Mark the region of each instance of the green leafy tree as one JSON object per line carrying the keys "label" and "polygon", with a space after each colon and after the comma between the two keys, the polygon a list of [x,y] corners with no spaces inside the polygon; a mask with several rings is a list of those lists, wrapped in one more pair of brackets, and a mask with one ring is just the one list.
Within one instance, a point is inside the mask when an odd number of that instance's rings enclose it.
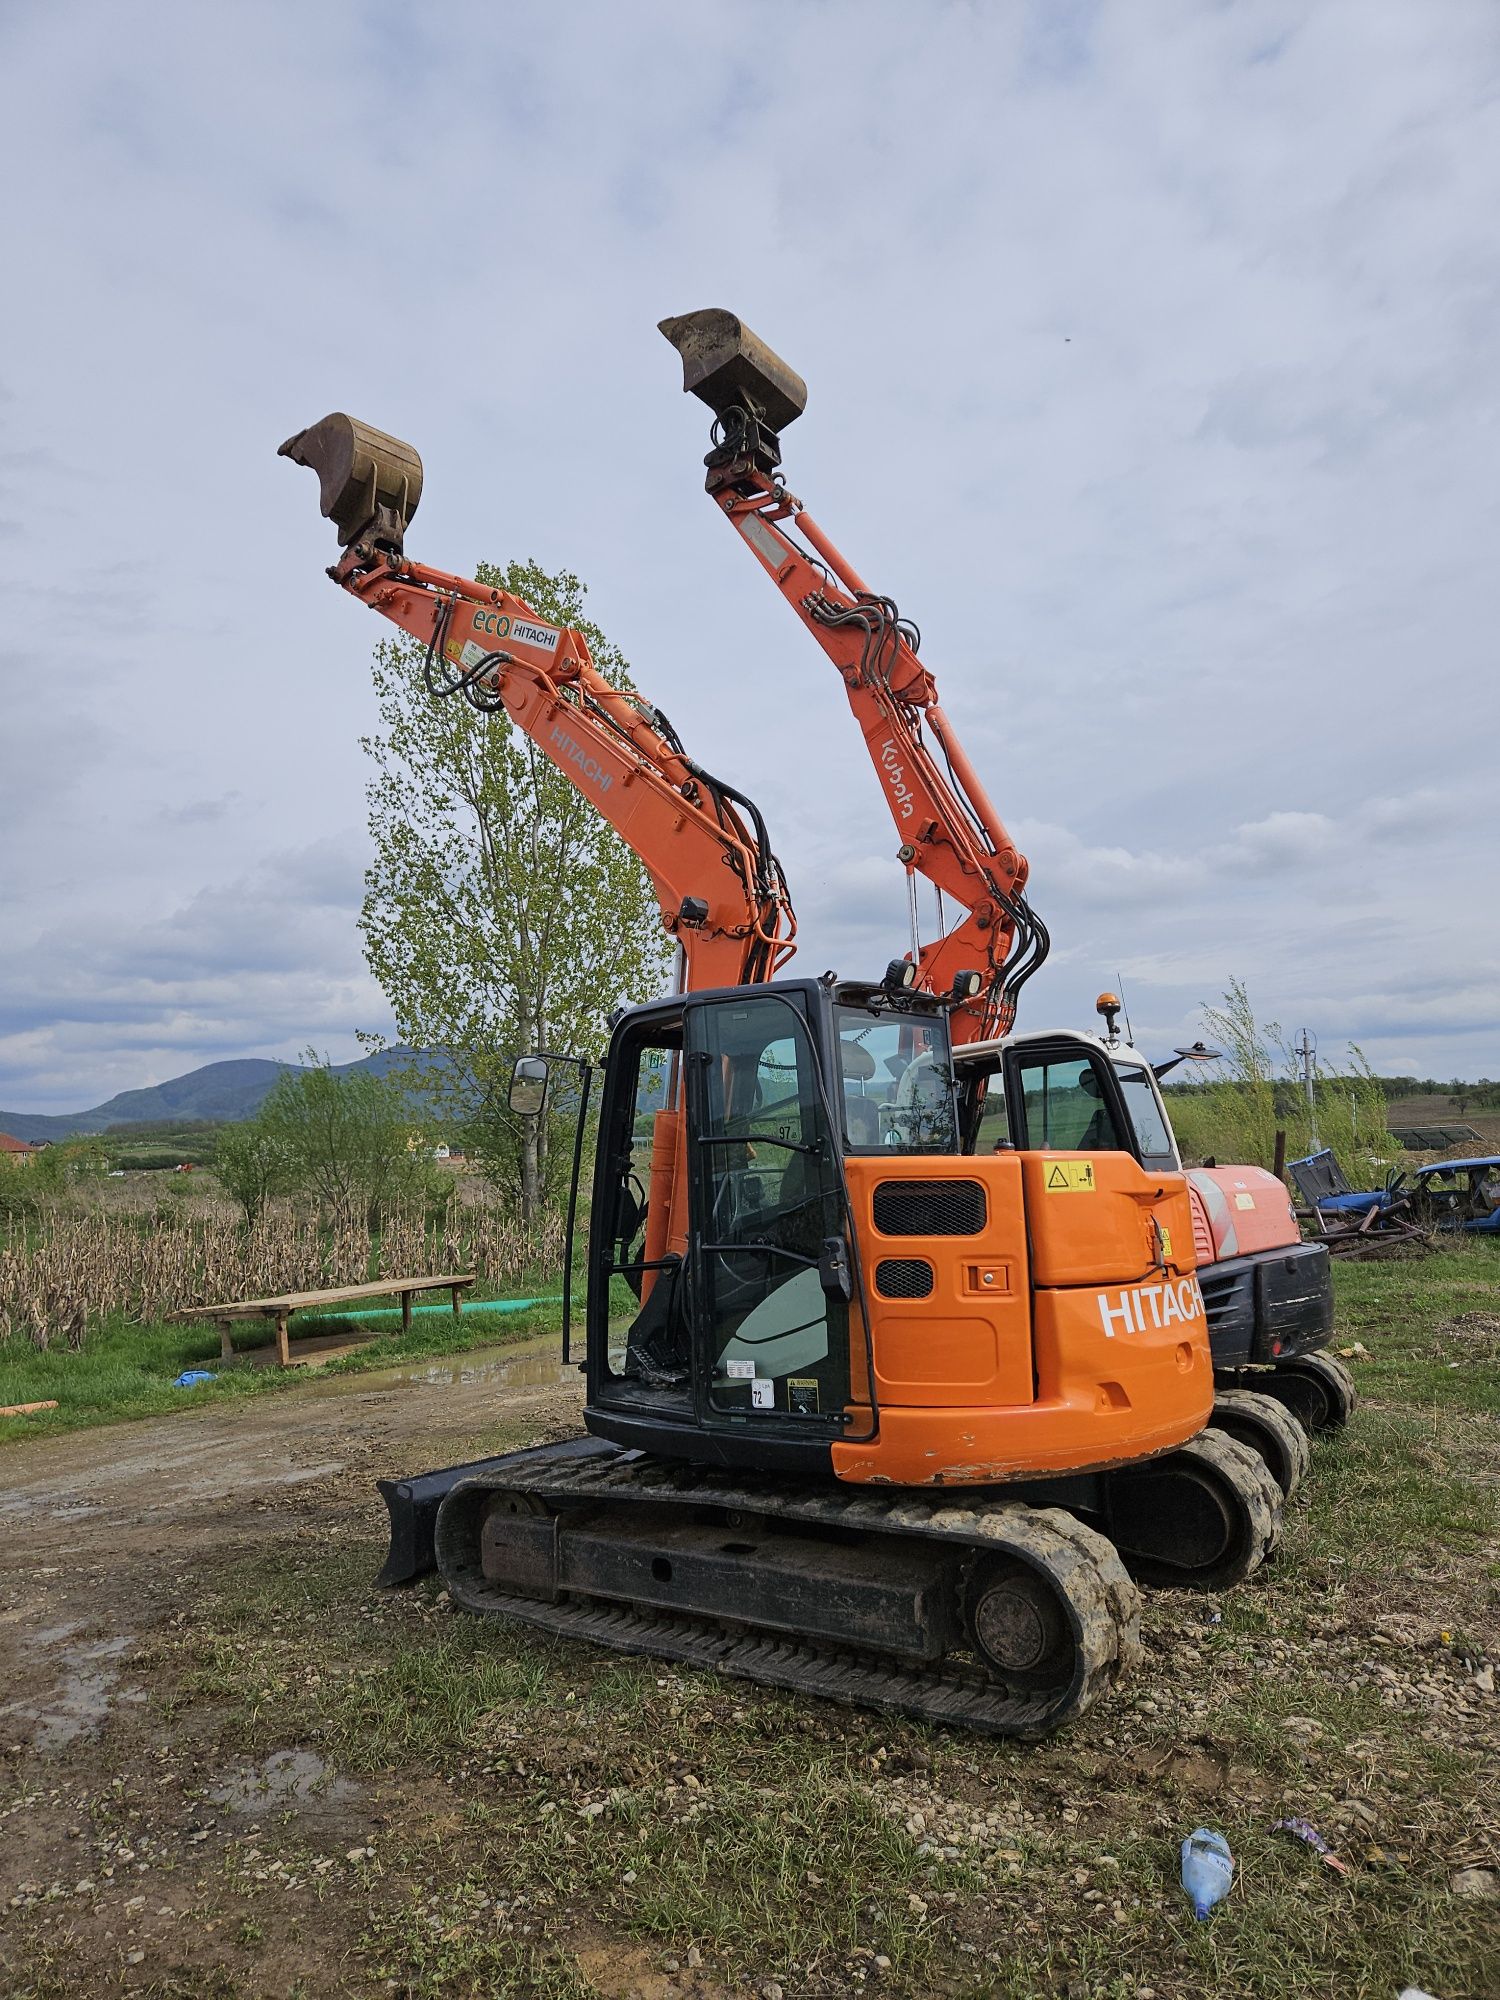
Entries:
{"label": "green leafy tree", "polygon": [[217,1137],[211,1166],[222,1186],[242,1206],[247,1223],[254,1223],[272,1199],[294,1192],[299,1180],[299,1163],[283,1129],[279,1131],[258,1117],[225,1126]]}
{"label": "green leafy tree", "polygon": [[[363,743],[377,769],[366,795],[375,858],[368,872],[361,921],[368,963],[386,995],[406,1044],[446,1053],[466,1145],[492,1179],[516,1193],[525,1221],[538,1216],[565,1151],[553,1145],[552,1114],[512,1116],[506,1090],[514,1057],[546,1046],[584,1055],[599,1047],[613,1006],[659,992],[671,954],[654,895],[640,863],[569,779],[503,715],[478,715],[460,699],[434,700],[423,685],[423,648],[398,638],[378,645],[373,666],[381,729]],[[520,596],[540,617],[581,630],[598,670],[617,688],[631,685],[623,654],[583,615],[585,588],[571,572],[551,574],[528,562],[479,566],[478,580]]]}
{"label": "green leafy tree", "polygon": [[289,1184],[310,1194],[326,1208],[348,1212],[362,1206],[374,1212],[391,1201],[426,1199],[432,1191],[433,1173],[427,1136],[413,1112],[403,1080],[356,1068],[340,1074],[309,1050],[304,1069],[284,1071],[254,1120],[269,1152],[278,1153],[287,1164]]}
{"label": "green leafy tree", "polygon": [[109,1154],[104,1140],[96,1135],[66,1142],[49,1144],[39,1151],[26,1169],[33,1195],[49,1198],[60,1197],[81,1183],[103,1177],[109,1171]]}

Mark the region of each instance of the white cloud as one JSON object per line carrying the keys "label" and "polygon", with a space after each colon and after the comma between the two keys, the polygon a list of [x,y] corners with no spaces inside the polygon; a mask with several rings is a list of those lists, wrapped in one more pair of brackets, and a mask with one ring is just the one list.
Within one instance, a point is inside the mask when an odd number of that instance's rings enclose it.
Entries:
{"label": "white cloud", "polygon": [[864,573],[921,621],[946,708],[1033,859],[1032,891],[1058,942],[1027,1016],[1077,1018],[1122,963],[1168,1032],[1237,971],[1285,1018],[1393,1049],[1404,1067],[1500,1069],[1480,979],[1493,863],[1474,831],[1494,791],[1482,714],[1500,608],[1493,493],[1500,48],[1483,0],[1426,10],[1381,0],[1095,9],[910,9],[880,0],[797,9],[795,61],[765,13],[658,1],[404,12],[266,0],[247,34],[220,11],[165,0],[144,46],[132,11],[83,0],[0,21],[0,109],[28,191],[0,215],[0,253],[15,296],[0,395],[4,727],[0,731],[0,921],[6,933],[0,1102],[63,1110],[220,1053],[291,1049],[375,1023],[355,935],[371,625],[321,577],[334,546],[307,477],[274,460],[281,437],[339,406],[414,439],[429,469],[413,550],[451,568],[520,553],[586,576],[593,608],[703,761],[761,800],[805,921],[801,968],[877,965],[906,939],[895,839],[833,675],[698,491],[703,427],[653,326],[662,313],[718,302],[742,311],[809,379],[810,412],[786,438],[788,479]]}

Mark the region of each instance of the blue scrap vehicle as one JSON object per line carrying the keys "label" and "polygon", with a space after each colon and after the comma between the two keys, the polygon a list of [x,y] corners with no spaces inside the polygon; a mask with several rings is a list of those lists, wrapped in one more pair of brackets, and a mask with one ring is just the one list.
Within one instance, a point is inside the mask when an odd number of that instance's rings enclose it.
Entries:
{"label": "blue scrap vehicle", "polygon": [[1377,1210],[1373,1225],[1378,1229],[1385,1218],[1399,1216],[1425,1230],[1500,1235],[1500,1155],[1430,1163],[1408,1171],[1393,1171],[1382,1190],[1352,1190],[1330,1148],[1305,1158],[1288,1163],[1288,1169],[1304,1200],[1324,1224],[1349,1225]]}

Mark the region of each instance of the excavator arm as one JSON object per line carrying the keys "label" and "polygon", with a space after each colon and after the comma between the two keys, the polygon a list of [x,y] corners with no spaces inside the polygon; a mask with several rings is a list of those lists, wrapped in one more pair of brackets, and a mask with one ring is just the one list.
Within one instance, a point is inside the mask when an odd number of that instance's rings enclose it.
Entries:
{"label": "excavator arm", "polygon": [[504,714],[568,777],[638,856],[652,881],[665,926],[682,948],[685,990],[768,980],[794,950],[795,918],[763,821],[751,801],[688,757],[669,720],[639,695],[615,688],[595,667],[581,633],[539,618],[520,597],[406,558],[403,538],[422,491],[422,463],[411,446],[337,412],[285,442],[280,453],[319,473],[323,513],[334,520],[345,552],[328,573],[340,586],[424,646],[425,685],[434,697],[463,699],[481,713]]}
{"label": "excavator arm", "polygon": [[684,358],[684,387],[714,410],[713,447],[706,458],[708,492],[838,671],[902,842],[898,853],[912,884],[919,873],[966,913],[952,929],[917,950],[918,984],[935,992],[963,994],[974,971],[980,974],[981,995],[955,1007],[950,1020],[955,1043],[1008,1032],[1020,987],[1047,955],[1048,932],[1025,898],[1028,867],[969,762],[938,700],[934,680],[918,656],[919,635],[889,597],[872,592],[779,476],[780,431],[806,407],[806,385],[763,342],[727,311],[710,310],[661,321],[661,330]]}

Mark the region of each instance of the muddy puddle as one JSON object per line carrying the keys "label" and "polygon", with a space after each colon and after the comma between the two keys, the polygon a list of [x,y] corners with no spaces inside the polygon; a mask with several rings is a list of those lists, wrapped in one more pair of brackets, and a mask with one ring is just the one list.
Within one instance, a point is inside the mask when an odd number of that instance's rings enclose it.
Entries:
{"label": "muddy puddle", "polygon": [[207,1796],[235,1815],[255,1816],[279,1809],[291,1811],[306,1805],[337,1805],[359,1796],[361,1787],[335,1775],[320,1756],[308,1749],[287,1749],[273,1753],[257,1763],[235,1767]]}
{"label": "muddy puddle", "polygon": [[33,1632],[24,1648],[32,1655],[57,1655],[58,1677],[48,1692],[0,1704],[0,1730],[17,1724],[30,1725],[31,1740],[42,1751],[58,1750],[101,1727],[116,1702],[140,1703],[147,1699],[143,1690],[120,1686],[122,1661],[137,1642],[125,1635],[99,1640],[76,1640],[73,1635],[80,1630],[76,1625],[63,1625]]}
{"label": "muddy puddle", "polygon": [[341,1375],[308,1383],[307,1394],[347,1394],[352,1390],[415,1387],[451,1387],[457,1385],[492,1385],[498,1388],[555,1387],[579,1382],[577,1362],[563,1364],[554,1345],[543,1347],[480,1349],[450,1358],[369,1370],[352,1377]]}

